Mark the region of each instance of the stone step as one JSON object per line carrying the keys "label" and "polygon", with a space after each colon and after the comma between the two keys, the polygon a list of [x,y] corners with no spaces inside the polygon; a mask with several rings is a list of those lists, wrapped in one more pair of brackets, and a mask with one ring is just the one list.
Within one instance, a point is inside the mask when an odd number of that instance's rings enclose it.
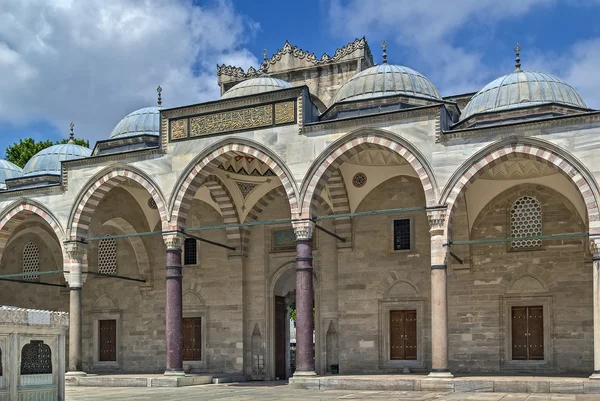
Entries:
{"label": "stone step", "polygon": [[88,375],[86,376],[66,377],[66,386],[73,386],[108,387],[177,387],[209,384],[213,383],[213,379],[212,375],[196,375],[174,376],[151,375],[147,376],[123,375]]}

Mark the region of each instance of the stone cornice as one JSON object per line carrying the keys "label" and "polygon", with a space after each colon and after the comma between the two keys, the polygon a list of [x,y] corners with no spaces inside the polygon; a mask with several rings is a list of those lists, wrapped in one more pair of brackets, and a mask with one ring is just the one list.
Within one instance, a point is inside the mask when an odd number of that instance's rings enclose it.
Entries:
{"label": "stone cornice", "polygon": [[55,184],[37,187],[31,188],[22,188],[11,190],[4,190],[0,191],[0,201],[6,198],[15,198],[31,196],[33,194],[42,194],[44,195],[61,193],[64,192],[64,187],[59,183]]}
{"label": "stone cornice", "polygon": [[600,111],[592,111],[592,112],[570,115],[536,119],[534,120],[509,122],[502,124],[492,126],[467,128],[463,129],[444,131],[441,137],[441,142],[468,137],[477,137],[504,134],[512,134],[525,132],[537,129],[552,128],[557,128],[595,122],[600,122]]}
{"label": "stone cornice", "polygon": [[97,162],[103,162],[109,160],[119,160],[126,159],[131,157],[142,156],[148,154],[163,153],[161,146],[156,146],[156,147],[145,149],[129,151],[111,154],[90,156],[89,157],[65,161],[62,162],[63,166],[74,165],[91,165]]}
{"label": "stone cornice", "polygon": [[368,115],[341,119],[317,122],[317,123],[306,124],[301,128],[301,133],[310,133],[322,130],[351,126],[356,127],[357,122],[364,124],[386,122],[391,120],[395,121],[418,117],[434,115],[440,113],[440,107],[444,107],[443,105],[437,104],[427,106],[417,107],[402,110]]}

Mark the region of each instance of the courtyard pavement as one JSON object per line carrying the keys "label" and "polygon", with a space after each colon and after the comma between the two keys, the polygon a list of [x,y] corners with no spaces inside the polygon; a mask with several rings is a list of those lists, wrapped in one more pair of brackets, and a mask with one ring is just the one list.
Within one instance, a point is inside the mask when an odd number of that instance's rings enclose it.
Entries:
{"label": "courtyard pavement", "polygon": [[320,390],[308,390],[294,389],[282,383],[267,383],[249,383],[195,386],[175,388],[125,388],[103,387],[66,387],[66,401],[96,401],[115,400],[148,401],[171,401],[212,400],[243,401],[258,400],[265,401],[296,400],[319,401],[344,400],[367,400],[456,401],[466,400],[473,401],[600,401],[600,395],[542,394],[495,393],[452,393],[430,392],[382,391]]}

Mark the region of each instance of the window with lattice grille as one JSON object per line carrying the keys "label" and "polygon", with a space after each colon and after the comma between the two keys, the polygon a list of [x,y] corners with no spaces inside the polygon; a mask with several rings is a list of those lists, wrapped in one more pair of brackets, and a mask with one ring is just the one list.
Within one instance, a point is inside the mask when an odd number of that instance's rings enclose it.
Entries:
{"label": "window with lattice grille", "polygon": [[98,272],[102,274],[115,275],[117,271],[117,259],[116,254],[117,252],[116,239],[112,238],[107,238],[100,241],[98,247]]}
{"label": "window with lattice grille", "polygon": [[540,247],[542,243],[541,239],[518,239],[521,238],[542,236],[542,224],[541,203],[536,199],[529,196],[524,196],[514,201],[510,214],[511,237],[515,239],[511,242],[512,249],[525,249],[535,247]]}
{"label": "window with lattice grille", "polygon": [[184,265],[193,265],[197,264],[197,240],[193,238],[186,238],[184,244]]}
{"label": "window with lattice grille", "polygon": [[23,277],[24,280],[35,281],[39,280],[39,248],[34,242],[30,242],[25,245],[23,252],[23,273],[25,274]]}

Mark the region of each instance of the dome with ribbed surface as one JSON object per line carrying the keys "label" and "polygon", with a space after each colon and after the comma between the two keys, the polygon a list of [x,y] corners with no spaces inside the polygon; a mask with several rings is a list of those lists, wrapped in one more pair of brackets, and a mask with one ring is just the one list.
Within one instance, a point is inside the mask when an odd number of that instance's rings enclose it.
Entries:
{"label": "dome with ribbed surface", "polygon": [[441,100],[441,96],[435,87],[428,78],[418,72],[407,67],[389,64],[383,64],[377,66],[371,67],[357,74],[342,86],[335,97],[333,103],[344,101],[359,100],[385,96],[398,95],[402,94],[430,99]]}
{"label": "dome with ribbed surface", "polygon": [[259,78],[254,78],[243,81],[237,84],[225,92],[220,98],[223,99],[245,96],[255,94],[279,90],[292,87],[292,85],[285,81],[279,79],[268,77],[257,77]]}
{"label": "dome with ribbed surface", "polygon": [[52,146],[42,150],[36,154],[28,161],[23,170],[23,175],[27,176],[47,174],[53,174],[57,175],[61,174],[61,161],[70,160],[88,157],[92,154],[91,149],[71,143]]}
{"label": "dome with ribbed surface", "polygon": [[476,94],[472,98],[463,111],[461,118],[463,120],[476,114],[499,111],[549,103],[556,103],[581,108],[588,108],[575,89],[562,80],[552,75],[538,72],[516,71],[510,74],[503,76],[491,82]]}
{"label": "dome with ribbed surface", "polygon": [[23,175],[22,169],[16,165],[8,161],[4,160],[0,160],[0,184],[5,184],[6,179],[10,179],[19,177]]}
{"label": "dome with ribbed surface", "polygon": [[110,135],[110,139],[141,135],[160,135],[160,107],[146,107],[133,112],[124,117],[115,127]]}

